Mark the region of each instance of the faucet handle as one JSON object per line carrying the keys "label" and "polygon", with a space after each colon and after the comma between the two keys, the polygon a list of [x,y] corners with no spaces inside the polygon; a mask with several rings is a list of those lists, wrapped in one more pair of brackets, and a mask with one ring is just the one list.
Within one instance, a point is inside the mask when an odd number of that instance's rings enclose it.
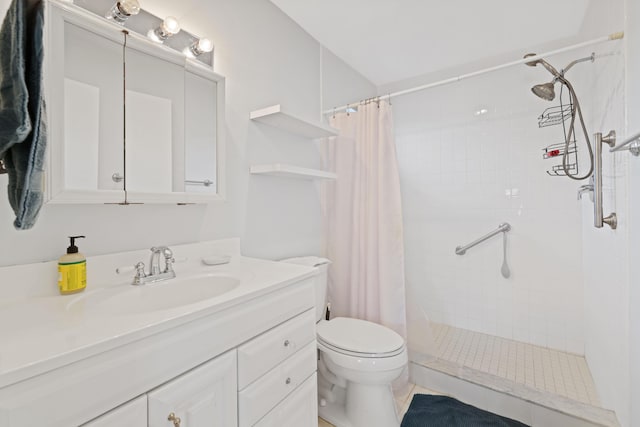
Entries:
{"label": "faucet handle", "polygon": [[172,272],[173,270],[172,264],[176,261],[174,257],[173,258],[173,253],[171,249],[165,246],[161,248],[160,248],[165,260],[165,266],[164,273]]}
{"label": "faucet handle", "polygon": [[[594,189],[594,188],[593,184],[586,184],[588,185],[583,185],[579,187],[577,194],[578,201],[582,199],[582,195],[586,192],[593,193]],[[593,197],[592,195],[590,196]]]}
{"label": "faucet handle", "polygon": [[165,257],[165,273],[174,271],[173,270],[173,264],[176,260],[172,257]]}
{"label": "faucet handle", "polygon": [[173,253],[171,249],[165,246],[164,247],[158,248],[162,253],[166,260],[167,259],[173,258]]}
{"label": "faucet handle", "polygon": [[133,282],[134,285],[138,285],[142,283],[142,279],[146,277],[147,276],[144,270],[145,266],[143,262],[138,262],[134,267],[136,271],[136,273],[134,277]]}

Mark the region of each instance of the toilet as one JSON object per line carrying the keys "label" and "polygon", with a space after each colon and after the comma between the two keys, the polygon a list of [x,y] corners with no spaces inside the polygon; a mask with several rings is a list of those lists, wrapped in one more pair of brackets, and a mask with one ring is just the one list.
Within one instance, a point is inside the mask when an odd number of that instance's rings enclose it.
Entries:
{"label": "toilet", "polygon": [[398,427],[400,422],[395,405],[391,383],[400,376],[408,361],[407,352],[404,340],[400,335],[388,328],[368,321],[342,317],[324,320],[326,303],[328,259],[314,257],[302,257],[282,260],[286,262],[316,267],[319,273],[315,276],[316,286],[316,297],[317,343],[319,352],[318,365],[318,386],[319,416],[338,427]]}

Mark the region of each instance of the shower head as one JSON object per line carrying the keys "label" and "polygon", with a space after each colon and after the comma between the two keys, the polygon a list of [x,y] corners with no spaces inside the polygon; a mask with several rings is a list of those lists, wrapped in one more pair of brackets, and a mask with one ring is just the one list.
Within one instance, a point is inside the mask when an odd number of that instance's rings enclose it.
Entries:
{"label": "shower head", "polygon": [[[534,67],[538,65],[539,64],[543,65],[554,77],[558,78],[562,77],[562,74],[555,68],[543,59],[542,60],[541,58],[536,60],[524,63],[526,64],[526,65]],[[529,53],[524,56],[524,58],[533,57],[537,56],[537,54],[533,53]]]}
{"label": "shower head", "polygon": [[534,94],[539,97],[545,100],[550,101],[554,100],[555,96],[554,83],[552,82],[543,84],[539,84],[535,86],[531,89]]}

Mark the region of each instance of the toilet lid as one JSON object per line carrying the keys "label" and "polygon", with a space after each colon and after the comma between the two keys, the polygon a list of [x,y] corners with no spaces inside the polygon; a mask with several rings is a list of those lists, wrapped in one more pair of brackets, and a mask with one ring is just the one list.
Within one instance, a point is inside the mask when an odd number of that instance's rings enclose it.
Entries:
{"label": "toilet lid", "polygon": [[333,347],[355,353],[376,354],[394,353],[404,346],[404,341],[402,337],[392,330],[383,326],[367,321],[357,319],[337,317],[331,320],[318,323],[317,328],[317,335],[319,340],[324,342]]}

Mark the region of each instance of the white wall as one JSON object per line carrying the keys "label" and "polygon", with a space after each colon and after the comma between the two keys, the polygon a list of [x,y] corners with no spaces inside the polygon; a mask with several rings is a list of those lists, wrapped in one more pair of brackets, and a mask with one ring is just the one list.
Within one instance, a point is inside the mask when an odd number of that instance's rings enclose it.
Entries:
{"label": "white wall", "polygon": [[[321,227],[318,191],[314,183],[248,175],[249,165],[256,163],[280,162],[318,168],[321,162],[316,144],[252,122],[247,118],[252,110],[279,103],[303,117],[316,120],[320,118],[321,97],[343,103],[375,94],[375,87],[331,55],[326,54],[321,68],[321,46],[267,0],[208,1],[199,8],[185,8],[175,2],[164,6],[167,11],[174,7],[183,27],[196,33],[208,35],[215,43],[215,71],[227,76],[226,132],[227,136],[227,203],[221,204],[186,206],[156,205],[130,206],[45,206],[34,230],[17,232],[12,227],[13,215],[5,195],[0,198],[0,266],[55,259],[65,251],[67,235],[85,234],[88,238],[79,245],[85,254],[93,255],[147,247],[157,244],[173,244],[218,238],[240,236],[243,241],[243,250],[248,255],[275,258],[299,254],[311,254],[320,251]],[[324,68],[331,78],[321,86]],[[6,187],[7,176],[0,176],[0,187]],[[153,11],[154,1],[148,0],[143,5]],[[0,0],[3,10],[8,6],[8,0]]]}
{"label": "white wall", "polygon": [[[630,420],[628,424],[632,426],[640,425],[640,394],[640,329],[640,262],[640,205],[640,158],[632,157],[625,153],[629,160],[629,260],[630,275],[629,280],[629,297],[628,301],[630,354],[629,358],[630,376]],[[626,93],[627,107],[627,135],[635,134],[640,131],[640,82],[638,78],[640,71],[640,3],[635,0],[626,0],[627,11],[626,33],[627,53],[627,89]]]}

